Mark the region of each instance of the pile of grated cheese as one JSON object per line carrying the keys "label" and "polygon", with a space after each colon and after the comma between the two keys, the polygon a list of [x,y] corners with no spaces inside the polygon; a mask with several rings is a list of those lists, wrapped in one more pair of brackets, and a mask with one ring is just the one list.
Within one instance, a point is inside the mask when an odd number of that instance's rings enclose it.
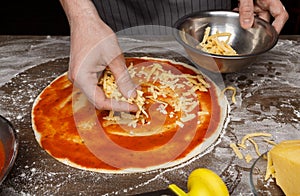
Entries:
{"label": "pile of grated cheese", "polygon": [[[229,43],[231,35],[231,33],[225,32],[221,33],[218,31],[214,34],[210,35],[211,31],[211,27],[207,27],[205,30],[203,38],[201,42],[196,47],[196,48],[201,49],[206,52],[219,55],[237,55],[237,53],[232,47]],[[225,41],[221,40],[218,39],[222,37],[227,37],[227,39]]]}
{"label": "pile of grated cheese", "polygon": [[[200,74],[195,75],[185,74],[175,74],[170,71],[163,68],[162,64],[156,62],[148,66],[133,66],[132,62],[128,68],[128,70],[130,75],[136,83],[140,84],[141,89],[137,90],[137,96],[134,98],[125,98],[118,89],[115,79],[109,68],[104,71],[103,75],[100,79],[98,85],[104,89],[105,95],[109,98],[115,99],[119,101],[124,101],[138,106],[138,110],[135,114],[124,112],[109,111],[109,115],[103,118],[106,122],[104,126],[108,126],[112,124],[121,124],[130,126],[134,128],[139,124],[144,125],[145,123],[149,123],[149,116],[146,105],[157,103],[159,105],[157,109],[161,114],[168,115],[169,118],[175,118],[178,112],[181,116],[176,120],[176,124],[181,127],[183,127],[185,122],[187,122],[201,115],[206,115],[209,113],[205,111],[198,111],[195,115],[195,108],[199,107],[199,103],[196,91],[208,92],[209,85]],[[172,109],[167,110],[167,107]]]}

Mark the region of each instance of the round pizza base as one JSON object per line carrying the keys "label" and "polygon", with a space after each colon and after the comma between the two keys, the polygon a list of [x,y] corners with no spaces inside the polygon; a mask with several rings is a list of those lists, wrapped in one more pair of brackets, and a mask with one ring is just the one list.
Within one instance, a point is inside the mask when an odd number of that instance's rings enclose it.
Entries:
{"label": "round pizza base", "polygon": [[[210,85],[213,86],[215,92],[217,98],[217,102],[220,108],[220,118],[217,123],[218,123],[217,127],[211,135],[207,138],[199,145],[186,155],[185,157],[161,164],[139,168],[110,169],[90,167],[85,167],[70,160],[66,158],[59,158],[52,154],[49,150],[45,149],[41,141],[42,137],[36,125],[34,112],[35,108],[42,100],[41,95],[48,90],[51,85],[64,78],[67,79],[67,72],[59,76],[48,85],[39,95],[36,99],[33,105],[32,114],[32,125],[35,137],[40,146],[49,153],[52,157],[60,162],[64,163],[65,165],[84,170],[97,172],[104,173],[123,173],[144,172],[159,169],[174,167],[187,162],[193,158],[198,156],[202,153],[208,148],[214,144],[226,126],[229,120],[228,116],[230,109],[228,102],[225,96],[221,95],[221,91],[216,84],[198,70],[192,66],[184,63],[174,61],[167,59],[156,58],[144,57],[133,57],[136,58],[140,58],[148,60],[167,61],[173,64],[178,64],[192,70],[196,73],[200,74],[204,76],[205,80],[209,81]],[[62,132],[64,130],[57,130],[58,132]]]}

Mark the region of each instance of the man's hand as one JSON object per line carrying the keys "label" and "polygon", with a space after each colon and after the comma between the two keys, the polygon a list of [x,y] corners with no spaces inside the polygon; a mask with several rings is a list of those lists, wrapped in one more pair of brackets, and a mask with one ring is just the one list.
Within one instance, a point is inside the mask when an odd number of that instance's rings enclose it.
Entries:
{"label": "man's hand", "polygon": [[246,29],[251,27],[253,23],[255,14],[259,16],[261,18],[267,21],[271,21],[270,20],[271,15],[274,19],[274,20],[272,24],[277,32],[279,34],[287,20],[289,16],[283,5],[280,0],[255,0],[257,1],[249,0],[240,0],[239,2],[239,6],[238,10],[240,14],[240,23],[242,27]]}
{"label": "man's hand", "polygon": [[61,2],[69,20],[71,32],[71,44],[69,70],[69,78],[74,84],[76,86],[82,90],[88,98],[90,102],[94,104],[99,110],[130,111],[136,111],[138,106],[123,102],[118,102],[117,100],[109,99],[105,96],[104,91],[97,85],[99,76],[104,69],[108,66],[114,75],[121,93],[126,97],[136,96],[135,86],[131,79],[125,64],[125,60],[119,45],[115,34],[99,17],[95,8],[91,1],[81,0],[61,0]]}

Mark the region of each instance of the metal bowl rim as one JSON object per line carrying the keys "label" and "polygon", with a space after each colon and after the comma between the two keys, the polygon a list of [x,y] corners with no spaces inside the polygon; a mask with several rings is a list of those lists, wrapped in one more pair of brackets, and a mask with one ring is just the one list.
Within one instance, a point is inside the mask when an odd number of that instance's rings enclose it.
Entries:
{"label": "metal bowl rim", "polygon": [[212,14],[214,15],[223,14],[229,14],[234,16],[237,17],[239,16],[239,13],[232,11],[202,11],[198,12],[195,12],[184,16],[180,18],[174,23],[173,28],[175,29],[173,33],[174,33],[175,38],[180,44],[196,53],[202,54],[204,56],[211,57],[219,59],[223,59],[234,60],[243,59],[251,57],[254,57],[264,53],[270,50],[277,44],[278,40],[278,34],[273,26],[271,25],[266,21],[256,16],[255,19],[265,24],[266,25],[270,26],[272,33],[274,36],[273,43],[267,48],[261,51],[255,53],[240,55],[219,55],[205,52],[201,50],[195,48],[189,45],[182,40],[179,34],[180,29],[179,31],[178,27],[181,26],[186,19],[191,18],[197,16],[208,16]]}
{"label": "metal bowl rim", "polygon": [[6,178],[13,166],[17,157],[19,144],[19,140],[16,130],[12,124],[11,122],[1,115],[0,116],[0,117],[10,128],[11,129],[15,140],[14,139],[13,153],[11,159],[9,161],[7,168],[2,177],[2,179],[0,179],[0,186]]}

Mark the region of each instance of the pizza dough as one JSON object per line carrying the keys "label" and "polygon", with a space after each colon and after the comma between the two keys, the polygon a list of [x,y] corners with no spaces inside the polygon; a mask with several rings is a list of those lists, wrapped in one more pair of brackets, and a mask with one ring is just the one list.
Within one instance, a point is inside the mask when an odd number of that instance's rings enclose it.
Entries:
{"label": "pizza dough", "polygon": [[[32,110],[32,126],[37,141],[43,149],[47,151],[52,157],[65,164],[79,169],[107,173],[120,173],[141,172],[178,165],[196,156],[212,145],[219,136],[227,119],[228,111],[228,103],[216,85],[192,66],[186,64],[164,59],[142,57],[132,58],[126,58],[127,65],[133,79],[140,87],[140,99],[128,100],[136,104],[142,103],[139,114],[124,113],[108,111],[99,111],[89,102],[83,93],[72,85],[65,73],[57,78],[42,91],[35,101]],[[113,98],[122,99],[114,87],[108,70],[108,74],[102,76],[98,84],[106,89],[106,95]]]}

